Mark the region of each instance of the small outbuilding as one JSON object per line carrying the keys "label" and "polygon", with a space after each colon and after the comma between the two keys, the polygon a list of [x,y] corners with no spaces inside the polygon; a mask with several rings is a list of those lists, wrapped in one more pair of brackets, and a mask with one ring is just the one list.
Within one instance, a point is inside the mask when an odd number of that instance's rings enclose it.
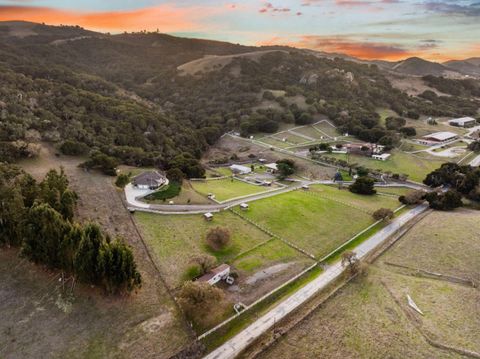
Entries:
{"label": "small outbuilding", "polygon": [[207,213],[205,213],[204,216],[205,220],[209,221],[213,220],[213,214],[209,212]]}
{"label": "small outbuilding", "polygon": [[245,211],[249,209],[249,205],[246,203],[241,203],[240,206],[241,209]]}
{"label": "small outbuilding", "polygon": [[151,189],[151,190],[159,188],[163,185],[168,183],[167,179],[164,175],[157,171],[147,171],[149,172],[144,172],[136,176],[132,179],[132,183],[134,187],[141,189]]}
{"label": "small outbuilding", "polygon": [[274,174],[278,171],[278,167],[277,163],[268,163],[270,164],[265,164],[266,171],[270,173]]}
{"label": "small outbuilding", "polygon": [[474,127],[477,123],[476,119],[471,117],[464,117],[460,118],[454,119],[448,121],[448,122],[451,126],[467,128]]}
{"label": "small outbuilding", "polygon": [[248,174],[252,172],[251,167],[249,167],[245,166],[234,164],[230,166],[231,171],[235,174]]}
{"label": "small outbuilding", "polygon": [[211,285],[213,285],[217,283],[222,280],[226,280],[229,277],[230,273],[230,266],[226,264],[221,264],[221,265],[211,270],[210,271],[199,278],[196,280],[203,282],[207,282]]}
{"label": "small outbuilding", "polygon": [[386,161],[391,155],[392,154],[384,153],[382,154],[373,154],[372,157],[373,159],[382,161]]}

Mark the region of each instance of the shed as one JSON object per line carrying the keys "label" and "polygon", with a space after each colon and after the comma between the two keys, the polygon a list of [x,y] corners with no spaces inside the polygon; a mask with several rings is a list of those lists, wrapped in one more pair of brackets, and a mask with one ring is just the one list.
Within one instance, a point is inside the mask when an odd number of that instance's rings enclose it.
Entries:
{"label": "shed", "polygon": [[235,174],[247,174],[252,172],[251,168],[250,167],[234,164],[230,166],[231,171]]}
{"label": "shed", "polygon": [[213,214],[209,212],[204,214],[204,218],[208,221],[214,220],[213,219]]}
{"label": "shed", "polygon": [[249,206],[247,203],[241,203],[240,206],[241,209],[244,210],[248,210]]}
{"label": "shed", "polygon": [[213,285],[219,282],[219,281],[227,279],[230,273],[230,266],[226,264],[221,264],[221,265],[211,270],[210,271],[199,278],[196,280],[203,282],[207,282],[211,285]]}
{"label": "shed", "polygon": [[266,167],[267,172],[269,172],[273,174],[277,172],[278,171],[278,167],[277,163],[268,163],[270,164],[265,164],[265,169]]}
{"label": "shed", "polygon": [[376,160],[385,161],[391,156],[391,154],[385,153],[383,154],[376,154],[372,155],[372,158]]}
{"label": "shed", "polygon": [[438,132],[427,135],[422,137],[422,138],[423,139],[418,142],[423,143],[429,145],[436,144],[440,144],[448,142],[458,138],[459,137],[456,133],[445,131],[443,132]]}

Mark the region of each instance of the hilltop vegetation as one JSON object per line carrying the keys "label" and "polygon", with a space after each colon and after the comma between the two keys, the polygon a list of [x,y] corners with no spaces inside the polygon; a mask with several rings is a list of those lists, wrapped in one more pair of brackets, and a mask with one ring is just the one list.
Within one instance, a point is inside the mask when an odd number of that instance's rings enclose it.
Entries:
{"label": "hilltop vegetation", "polygon": [[[242,136],[257,132],[275,132],[281,123],[309,124],[319,115],[327,115],[342,132],[347,132],[365,141],[394,145],[399,135],[396,131],[386,129],[381,123],[376,108],[391,109],[401,116],[416,119],[422,114],[433,116],[474,115],[479,107],[478,101],[454,96],[434,96],[428,93],[420,97],[410,97],[392,86],[377,65],[359,63],[342,59],[316,56],[310,52],[284,47],[248,47],[221,42],[181,38],[155,33],[141,33],[113,35],[96,33],[76,27],[55,27],[21,22],[22,36],[18,36],[18,23],[2,23],[0,27],[0,113],[1,117],[0,140],[4,145],[0,154],[2,161],[14,162],[20,157],[35,155],[28,147],[29,143],[42,139],[56,144],[66,154],[85,155],[94,150],[129,165],[181,169],[187,177],[201,177],[204,173],[198,161],[203,152],[227,130],[241,131]],[[229,61],[203,72],[189,74],[176,69],[182,65],[204,57],[206,55],[228,55]],[[111,159],[103,158],[107,163],[116,164]],[[243,53],[259,55],[235,56]]]}

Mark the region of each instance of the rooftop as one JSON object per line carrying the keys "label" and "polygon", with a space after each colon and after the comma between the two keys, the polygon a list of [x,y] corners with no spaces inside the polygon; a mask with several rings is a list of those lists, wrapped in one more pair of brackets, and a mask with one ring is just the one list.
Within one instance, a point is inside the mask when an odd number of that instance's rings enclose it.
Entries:
{"label": "rooftop", "polygon": [[438,132],[423,136],[423,138],[428,139],[433,139],[439,141],[443,141],[459,136],[455,133],[446,131],[444,132]]}
{"label": "rooftop", "polygon": [[136,176],[132,179],[133,184],[138,186],[139,185],[155,186],[156,185],[163,184],[166,180],[165,176],[161,174],[157,171],[148,171],[140,174]]}

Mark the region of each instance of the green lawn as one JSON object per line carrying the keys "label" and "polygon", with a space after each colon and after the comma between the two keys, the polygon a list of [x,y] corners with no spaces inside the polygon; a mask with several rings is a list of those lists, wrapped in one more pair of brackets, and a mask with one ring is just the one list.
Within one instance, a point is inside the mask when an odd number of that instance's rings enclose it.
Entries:
{"label": "green lawn", "polygon": [[336,128],[332,126],[326,122],[321,122],[321,123],[314,125],[314,127],[327,135],[331,137],[339,137],[340,135],[341,134],[337,132]]}
{"label": "green lawn", "polygon": [[[310,125],[308,126],[306,126],[294,129],[293,132],[299,133],[312,138],[312,139],[316,139],[318,140],[324,135],[315,129],[314,126]],[[308,141],[306,138],[305,141]]]}
{"label": "green lawn", "polygon": [[228,179],[201,181],[191,181],[193,188],[198,192],[206,196],[210,193],[214,194],[216,200],[223,201],[238,197],[259,193],[267,191],[272,188],[253,185],[234,179],[226,178]]}
{"label": "green lawn", "polygon": [[235,268],[241,270],[247,274],[251,274],[257,271],[261,267],[265,266],[266,263],[271,264],[277,262],[282,262],[301,261],[310,264],[314,263],[311,259],[305,256],[298,251],[292,248],[283,242],[277,239],[273,239],[273,240],[235,259],[232,263]]}
{"label": "green lawn", "polygon": [[[323,196],[351,204],[351,205],[364,210],[372,212],[380,208],[389,208],[393,210],[397,208],[401,205],[396,198],[377,195],[371,196],[361,195],[352,193],[346,189],[340,190],[335,186],[317,185],[311,187],[311,191]],[[378,191],[381,191],[379,187]]]}
{"label": "green lawn", "polygon": [[264,137],[260,139],[260,141],[268,145],[269,145],[281,148],[286,148],[290,146],[291,146],[291,144],[286,142],[284,142],[278,139],[276,139],[272,137]]}
{"label": "green lawn", "polygon": [[285,141],[293,144],[302,144],[306,142],[307,142],[311,141],[301,136],[298,136],[290,132],[285,132],[281,133],[278,133],[274,135],[277,140],[283,141],[283,139],[287,140]]}
{"label": "green lawn", "polygon": [[[269,236],[231,212],[226,212],[215,213],[213,221],[206,222],[201,214],[189,215],[162,215],[139,212],[135,213],[135,218],[151,251],[166,280],[171,287],[176,287],[182,283],[185,274],[190,266],[192,257],[204,253],[213,255],[218,258],[218,263],[227,262],[234,259],[239,254],[269,239]],[[211,251],[205,242],[205,236],[209,229],[219,226],[225,227],[230,230],[232,236],[231,243],[227,248],[218,252]],[[258,262],[255,258],[258,254],[252,253],[247,258],[256,263],[249,266],[252,271],[258,266],[267,265],[283,258],[289,250],[284,250],[270,253],[267,259],[260,250],[258,255],[263,259]]]}
{"label": "green lawn", "polygon": [[[374,170],[378,169],[382,171],[389,171],[393,173],[404,174],[408,174],[410,180],[421,182],[427,174],[441,166],[446,160],[430,156],[426,157],[421,157],[396,150],[394,150],[391,157],[385,161],[380,161],[372,159],[368,157],[357,155],[350,155],[349,163],[354,163]],[[339,159],[346,160],[347,158],[345,154],[325,154],[325,156],[335,157]]]}
{"label": "green lawn", "polygon": [[379,193],[390,194],[398,196],[404,195],[412,191],[412,189],[411,188],[395,187],[390,187],[386,188],[382,187],[377,187],[376,189],[378,194]]}
{"label": "green lawn", "polygon": [[[244,214],[256,222],[265,226],[275,233],[317,256],[321,257],[331,251],[374,222],[370,214],[358,209],[350,207],[333,200],[323,198],[312,193],[305,193],[301,191],[295,191],[264,199],[251,203],[249,211]],[[393,208],[395,200],[386,197],[374,196],[361,200],[362,205],[372,200],[371,208],[376,208],[389,202]],[[355,206],[360,201],[352,195],[352,202]],[[341,196],[350,197],[349,192],[345,191]],[[324,190],[329,194],[330,188]],[[330,190],[339,191],[334,188]]]}

